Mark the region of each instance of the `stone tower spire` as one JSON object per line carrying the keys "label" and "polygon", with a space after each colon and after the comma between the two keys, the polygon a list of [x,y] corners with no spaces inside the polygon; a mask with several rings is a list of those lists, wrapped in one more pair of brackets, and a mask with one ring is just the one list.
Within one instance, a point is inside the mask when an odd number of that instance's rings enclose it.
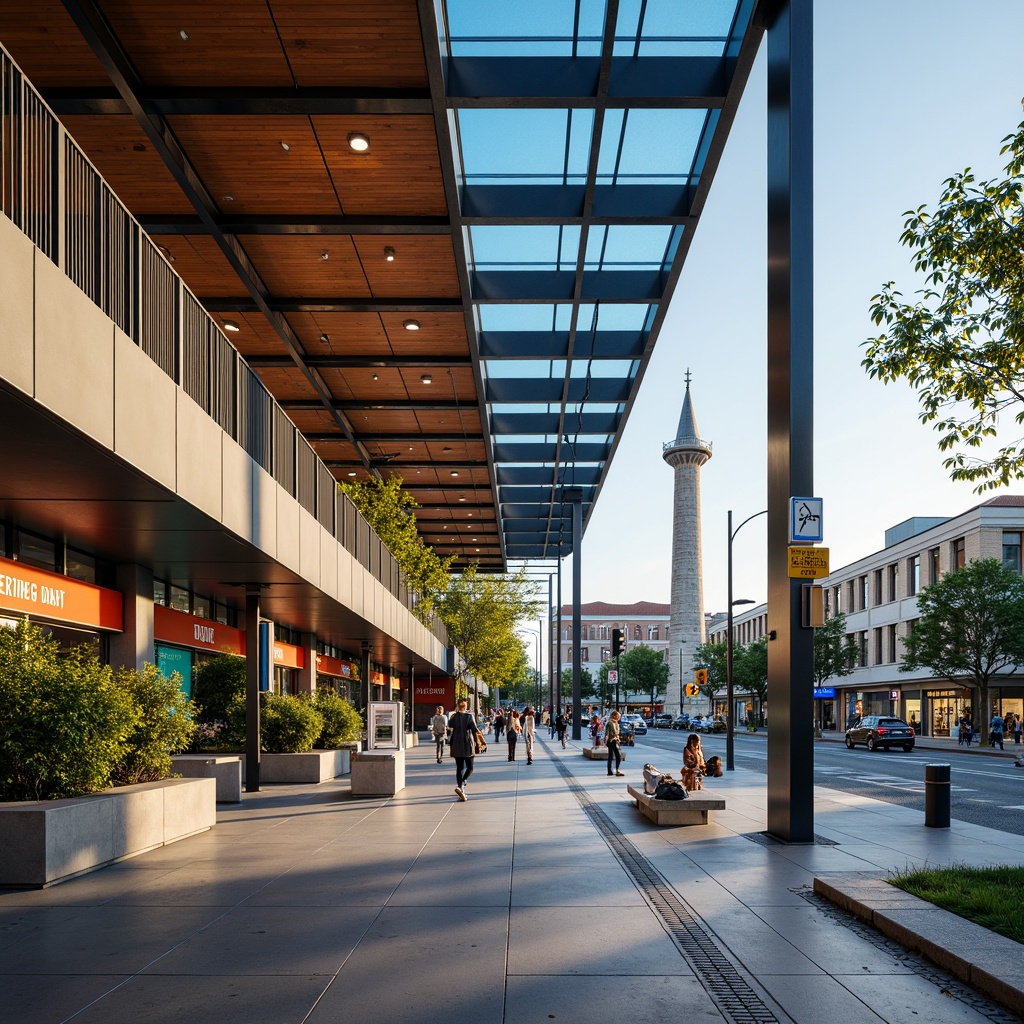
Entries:
{"label": "stone tower spire", "polygon": [[[675,440],[663,445],[663,458],[675,471],[669,657],[670,674],[665,703],[665,711],[678,714],[682,708],[683,684],[693,681],[696,648],[705,640],[702,577],[700,470],[712,455],[711,443],[700,438],[694,413],[690,390],[691,375],[687,368],[685,380],[686,389]],[[709,702],[703,697],[687,699],[686,708],[705,713],[710,711]]]}

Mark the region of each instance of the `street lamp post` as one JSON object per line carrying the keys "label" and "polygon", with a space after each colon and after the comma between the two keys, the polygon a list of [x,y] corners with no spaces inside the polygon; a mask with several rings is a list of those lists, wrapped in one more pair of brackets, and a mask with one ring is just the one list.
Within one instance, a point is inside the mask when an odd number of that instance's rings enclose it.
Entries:
{"label": "street lamp post", "polygon": [[727,512],[728,543],[727,566],[727,653],[726,672],[727,676],[726,755],[726,770],[734,770],[734,703],[733,680],[733,604],[749,604],[754,602],[750,599],[733,600],[733,540],[741,528],[751,520],[767,513],[767,509],[751,515],[732,530],[732,509]]}

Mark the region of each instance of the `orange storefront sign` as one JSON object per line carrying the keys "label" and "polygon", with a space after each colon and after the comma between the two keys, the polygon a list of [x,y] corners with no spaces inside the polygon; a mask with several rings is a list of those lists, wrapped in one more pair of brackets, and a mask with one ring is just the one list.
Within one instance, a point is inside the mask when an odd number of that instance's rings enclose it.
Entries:
{"label": "orange storefront sign", "polygon": [[154,634],[157,641],[176,644],[181,646],[244,656],[245,652],[245,631],[233,627],[173,610],[161,605],[154,605]]}
{"label": "orange storefront sign", "polygon": [[316,659],[316,672],[326,675],[338,677],[353,678],[355,674],[355,667],[351,662],[329,656],[317,654]]}
{"label": "orange storefront sign", "polygon": [[118,592],[72,579],[62,575],[31,567],[16,561],[0,558],[0,609],[68,624],[91,627],[119,632],[123,630],[123,616],[122,595]]}

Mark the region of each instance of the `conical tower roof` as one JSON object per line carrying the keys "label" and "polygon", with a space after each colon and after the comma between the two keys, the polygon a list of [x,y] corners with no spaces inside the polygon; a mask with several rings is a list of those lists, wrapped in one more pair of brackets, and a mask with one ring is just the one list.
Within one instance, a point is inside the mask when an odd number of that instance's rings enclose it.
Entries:
{"label": "conical tower roof", "polygon": [[690,437],[699,438],[700,434],[696,422],[690,390],[690,374],[687,370],[685,395],[677,430],[676,437],[681,439]]}
{"label": "conical tower roof", "polygon": [[701,439],[694,412],[690,389],[690,372],[687,368],[685,380],[686,388],[676,436],[674,440],[663,445],[663,458],[674,465],[679,464],[679,456],[685,455],[688,462],[691,457],[696,457],[699,465],[711,457],[711,443]]}

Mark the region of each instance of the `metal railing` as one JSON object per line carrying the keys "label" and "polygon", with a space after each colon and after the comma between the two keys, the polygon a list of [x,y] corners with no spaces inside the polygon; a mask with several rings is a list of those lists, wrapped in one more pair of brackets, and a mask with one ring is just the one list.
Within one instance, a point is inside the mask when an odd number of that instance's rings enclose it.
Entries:
{"label": "metal railing", "polygon": [[[332,474],[171,266],[46,105],[5,50],[0,52],[0,210],[171,378],[407,608],[414,609],[418,598],[409,588],[393,556],[338,485]],[[446,648],[449,642],[444,625],[434,614],[426,625]]]}

